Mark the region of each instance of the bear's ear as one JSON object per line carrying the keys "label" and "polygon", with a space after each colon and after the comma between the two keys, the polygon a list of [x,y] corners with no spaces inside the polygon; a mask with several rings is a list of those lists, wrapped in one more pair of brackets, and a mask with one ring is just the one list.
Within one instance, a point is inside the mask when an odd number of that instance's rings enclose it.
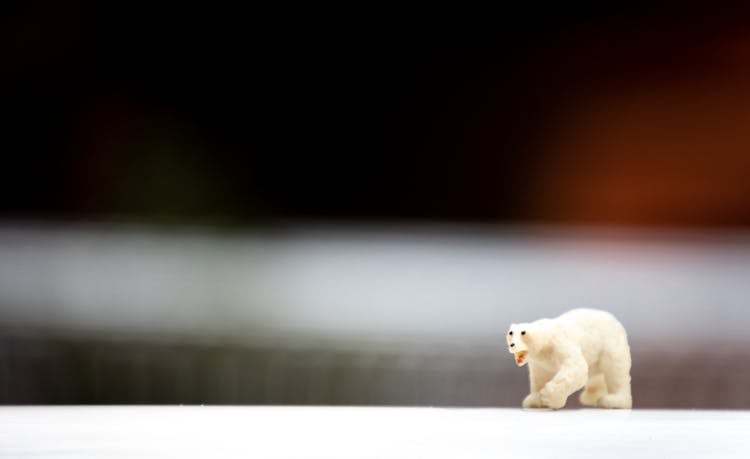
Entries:
{"label": "bear's ear", "polygon": [[532,332],[531,334],[532,329],[531,324],[527,323],[523,323],[525,324],[520,324],[518,334],[525,339],[527,339],[531,336]]}
{"label": "bear's ear", "polygon": [[542,326],[538,326],[538,324],[525,324],[519,333],[524,332],[523,337],[527,343],[537,349],[541,349],[547,346],[550,341],[550,337]]}

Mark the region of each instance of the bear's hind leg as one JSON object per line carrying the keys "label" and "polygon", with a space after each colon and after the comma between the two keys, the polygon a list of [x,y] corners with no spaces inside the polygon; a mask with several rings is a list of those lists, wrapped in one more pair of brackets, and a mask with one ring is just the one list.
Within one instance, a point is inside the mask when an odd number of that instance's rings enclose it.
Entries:
{"label": "bear's hind leg", "polygon": [[615,408],[628,409],[632,408],[631,382],[630,371],[631,364],[629,352],[617,359],[610,356],[602,367],[608,392],[598,400],[597,405],[603,408]]}
{"label": "bear's hind leg", "polygon": [[597,406],[598,401],[605,395],[607,394],[607,388],[604,376],[601,372],[590,376],[583,391],[581,393],[579,397],[581,404],[588,406]]}

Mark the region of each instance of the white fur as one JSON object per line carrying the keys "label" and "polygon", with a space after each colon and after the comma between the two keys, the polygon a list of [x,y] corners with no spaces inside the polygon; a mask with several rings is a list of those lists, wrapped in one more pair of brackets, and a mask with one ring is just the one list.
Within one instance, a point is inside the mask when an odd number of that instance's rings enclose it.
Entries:
{"label": "white fur", "polygon": [[607,312],[593,309],[574,309],[554,319],[541,319],[531,323],[513,324],[506,336],[510,353],[527,352],[525,359],[517,359],[519,366],[529,363],[530,393],[522,402],[524,408],[562,408],[570,395],[581,388],[585,388],[580,397],[581,404],[606,408],[632,408],[630,379],[631,357],[625,329],[613,315]]}

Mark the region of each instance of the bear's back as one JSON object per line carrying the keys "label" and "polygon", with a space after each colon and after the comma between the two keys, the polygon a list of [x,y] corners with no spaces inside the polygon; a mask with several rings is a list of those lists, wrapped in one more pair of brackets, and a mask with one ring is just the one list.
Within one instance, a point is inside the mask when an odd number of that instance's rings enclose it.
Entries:
{"label": "bear's back", "polygon": [[580,343],[585,342],[593,347],[606,347],[627,345],[627,341],[625,329],[612,313],[595,309],[581,308],[569,311],[557,317],[554,321],[565,329],[571,337]]}
{"label": "bear's back", "polygon": [[620,322],[610,313],[606,311],[590,308],[577,308],[560,315],[556,320],[565,322],[570,321],[584,327],[597,326],[607,323],[615,323],[620,325]]}

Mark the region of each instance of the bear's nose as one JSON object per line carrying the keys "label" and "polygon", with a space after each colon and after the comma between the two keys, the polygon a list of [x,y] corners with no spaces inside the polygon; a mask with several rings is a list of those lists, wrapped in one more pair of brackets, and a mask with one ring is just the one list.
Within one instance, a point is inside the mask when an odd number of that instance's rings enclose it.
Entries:
{"label": "bear's nose", "polygon": [[510,346],[510,347],[514,347],[515,345],[515,343],[511,343]]}

